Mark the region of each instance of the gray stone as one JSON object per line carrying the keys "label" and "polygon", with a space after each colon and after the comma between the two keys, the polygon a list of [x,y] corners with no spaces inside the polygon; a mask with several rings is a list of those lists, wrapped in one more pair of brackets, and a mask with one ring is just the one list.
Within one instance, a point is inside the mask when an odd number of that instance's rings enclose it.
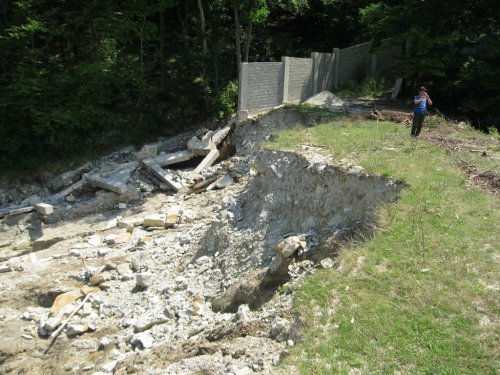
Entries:
{"label": "gray stone", "polygon": [[233,184],[234,184],[234,179],[230,175],[226,175],[215,182],[215,187],[219,189],[222,189]]}
{"label": "gray stone", "polygon": [[66,332],[67,336],[75,336],[86,332],[89,330],[89,326],[86,324],[69,324],[66,328]]}
{"label": "gray stone", "polygon": [[238,307],[238,310],[236,315],[237,319],[243,323],[247,323],[250,319],[250,310],[248,305],[244,304]]}

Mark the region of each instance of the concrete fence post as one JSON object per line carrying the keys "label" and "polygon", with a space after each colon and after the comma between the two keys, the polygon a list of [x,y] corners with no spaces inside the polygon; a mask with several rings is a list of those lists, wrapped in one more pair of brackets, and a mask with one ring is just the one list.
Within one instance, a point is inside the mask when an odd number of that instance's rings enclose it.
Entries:
{"label": "concrete fence post", "polygon": [[283,69],[283,96],[282,103],[287,103],[289,100],[289,92],[290,72],[290,58],[288,57],[282,57]]}
{"label": "concrete fence post", "polygon": [[248,92],[248,63],[241,63],[240,68],[239,83],[238,88],[239,92],[238,99],[239,97],[238,104],[238,118],[242,121],[248,119],[248,108],[247,104]]}
{"label": "concrete fence post", "polygon": [[339,79],[339,70],[340,60],[341,56],[339,48],[334,48],[332,52],[334,55],[334,64],[333,81],[333,85],[334,89],[338,89]]}

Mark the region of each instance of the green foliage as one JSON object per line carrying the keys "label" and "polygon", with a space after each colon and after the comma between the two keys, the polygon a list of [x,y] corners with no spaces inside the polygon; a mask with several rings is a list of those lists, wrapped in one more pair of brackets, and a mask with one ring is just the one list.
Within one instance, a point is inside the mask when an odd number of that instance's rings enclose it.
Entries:
{"label": "green foliage", "polygon": [[[498,199],[478,188],[468,185],[456,164],[471,157],[468,149],[459,155],[450,154],[428,142],[411,140],[408,129],[392,123],[368,121],[347,121],[342,119],[312,128],[285,131],[276,141],[275,147],[297,149],[306,141],[323,146],[322,150],[336,159],[347,158],[361,165],[370,172],[392,176],[408,183],[398,201],[383,208],[380,213],[380,226],[375,237],[353,244],[337,257],[338,269],[322,270],[306,280],[295,295],[295,310],[304,318],[303,342],[293,347],[284,365],[292,365],[304,374],[345,374],[362,372],[369,374],[495,374],[497,369],[497,348],[498,332],[489,325],[480,324],[481,320],[497,320],[499,316],[497,282],[498,235],[493,229],[500,218]],[[460,129],[454,124],[446,124],[443,130],[449,137],[472,140],[494,147],[492,142],[484,142],[488,136],[464,127]],[[495,158],[481,158],[487,164],[481,167],[485,170],[495,165]]]}
{"label": "green foliage", "polygon": [[390,87],[390,83],[383,78],[368,77],[360,82],[356,82],[351,80],[342,83],[336,93],[339,97],[344,98],[367,97],[379,97],[387,94]]}

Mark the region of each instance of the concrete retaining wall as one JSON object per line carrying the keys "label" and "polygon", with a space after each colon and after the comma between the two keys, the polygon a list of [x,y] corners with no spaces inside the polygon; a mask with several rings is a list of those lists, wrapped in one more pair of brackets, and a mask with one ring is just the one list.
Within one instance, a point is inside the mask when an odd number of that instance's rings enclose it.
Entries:
{"label": "concrete retaining wall", "polygon": [[[371,53],[372,41],[343,49],[334,48],[332,53],[312,53],[310,58],[282,57],[282,62],[262,62],[242,63],[240,68],[238,110],[240,119],[264,110],[272,108],[284,103],[295,103],[300,102],[322,91],[336,89],[344,82],[351,80],[359,80],[371,75],[380,75],[386,73],[388,68],[395,57],[401,54],[399,47],[382,48],[375,53]],[[389,40],[384,40],[382,44],[388,46]]]}
{"label": "concrete retaining wall", "polygon": [[286,103],[300,102],[310,97],[313,91],[313,59],[309,58],[305,58],[283,57],[282,60],[284,64],[284,73],[285,77],[284,82],[284,93],[283,102]]}

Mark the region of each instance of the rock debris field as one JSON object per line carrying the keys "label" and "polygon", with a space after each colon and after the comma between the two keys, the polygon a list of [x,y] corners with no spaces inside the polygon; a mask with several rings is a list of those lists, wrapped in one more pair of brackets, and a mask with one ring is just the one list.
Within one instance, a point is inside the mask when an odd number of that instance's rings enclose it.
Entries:
{"label": "rock debris field", "polygon": [[288,354],[288,348],[301,340],[300,327],[306,323],[291,314],[293,293],[303,279],[321,267],[335,267],[335,251],[356,233],[369,232],[375,222],[377,208],[398,198],[402,183],[371,175],[347,160],[335,160],[321,154],[321,149],[305,144],[297,153],[263,150],[260,143],[274,136],[275,131],[299,124],[311,125],[321,120],[282,108],[244,122],[216,129],[184,134],[148,145],[138,151],[129,147],[36,186],[11,187],[0,192],[2,218],[0,222],[0,373],[5,374],[261,374],[291,373],[276,367]]}

